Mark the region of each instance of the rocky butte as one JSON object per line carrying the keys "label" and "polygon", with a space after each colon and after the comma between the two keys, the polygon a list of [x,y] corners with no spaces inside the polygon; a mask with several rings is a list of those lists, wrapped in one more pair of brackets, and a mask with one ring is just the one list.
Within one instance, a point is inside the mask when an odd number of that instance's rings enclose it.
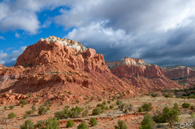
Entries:
{"label": "rocky butte", "polygon": [[[84,98],[91,97],[93,96],[96,99],[104,93],[104,95],[120,93],[131,95],[135,95],[135,87],[132,85],[125,82],[113,74],[105,64],[104,58],[102,54],[97,54],[94,49],[84,47],[82,44],[77,42],[73,40],[63,39],[53,36],[48,37],[50,38],[41,39],[36,43],[27,47],[21,55],[17,59],[16,65],[13,67],[6,67],[0,66],[0,89],[1,93],[0,102],[1,104],[16,103],[22,99],[27,98],[29,103],[43,103],[48,100],[65,103],[66,102],[72,102],[78,100],[84,100]],[[30,95],[31,97],[27,97]]]}
{"label": "rocky butte", "polygon": [[136,88],[142,90],[140,91],[145,91],[149,89],[151,90],[149,91],[158,90],[162,90],[170,88],[182,87],[175,82],[167,78],[164,74],[162,70],[159,66],[146,63],[141,59],[137,59],[126,57],[121,61],[107,62],[106,61],[106,65],[110,68],[112,73],[120,78],[129,84],[136,86]]}
{"label": "rocky butte", "polygon": [[175,80],[179,83],[182,83],[186,85],[186,86],[195,85],[195,72],[194,67],[188,67],[180,65],[176,66],[170,66],[162,67],[164,73],[166,77],[168,77],[170,79]]}

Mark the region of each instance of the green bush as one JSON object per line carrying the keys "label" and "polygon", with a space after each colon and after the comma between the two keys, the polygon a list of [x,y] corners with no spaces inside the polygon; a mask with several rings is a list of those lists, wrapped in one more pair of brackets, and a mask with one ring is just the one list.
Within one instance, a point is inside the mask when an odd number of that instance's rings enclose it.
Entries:
{"label": "green bush", "polygon": [[103,101],[102,104],[105,105],[106,105],[106,101]]}
{"label": "green bush", "polygon": [[64,108],[64,110],[62,111],[55,112],[54,115],[57,119],[65,119],[69,117],[71,113],[72,112],[67,109],[69,108]]}
{"label": "green bush", "polygon": [[25,115],[24,114],[23,119],[26,119],[27,117],[27,115]]}
{"label": "green bush", "polygon": [[118,105],[122,104],[122,101],[117,100],[116,103]]}
{"label": "green bush", "polygon": [[168,122],[170,125],[172,129],[172,127],[173,123],[178,121],[178,117],[179,113],[177,110],[173,109],[172,110],[167,107],[166,106],[163,110],[163,112],[157,111],[157,114],[154,115],[154,121],[156,121],[158,123],[164,123]]}
{"label": "green bush", "polygon": [[59,126],[60,124],[56,118],[49,118],[46,122],[46,129],[59,129]]}
{"label": "green bush", "polygon": [[68,120],[67,124],[66,125],[67,128],[72,127],[75,125],[73,120]]}
{"label": "green bush", "polygon": [[92,115],[99,115],[101,112],[101,108],[99,107],[96,107],[94,110],[93,108]]}
{"label": "green bush", "polygon": [[21,107],[24,107],[24,104],[22,104]]}
{"label": "green bush", "polygon": [[60,111],[54,113],[54,116],[58,119],[65,119],[69,117],[73,118],[77,118],[83,110],[84,109],[77,106],[75,107],[74,107],[69,110],[68,108],[64,108],[64,110]]}
{"label": "green bush", "polygon": [[78,129],[89,129],[88,125],[85,123],[83,122],[80,124],[79,125],[77,128]]}
{"label": "green bush", "polygon": [[191,110],[195,109],[194,108],[194,106],[191,106]]}
{"label": "green bush", "polygon": [[28,111],[26,111],[26,114],[29,115],[34,113],[34,111],[32,110]]}
{"label": "green bush", "polygon": [[38,109],[38,114],[41,115],[45,115],[47,111],[47,110],[42,104]]}
{"label": "green bush", "polygon": [[34,111],[36,110],[35,105],[32,105],[31,109]]}
{"label": "green bush", "polygon": [[8,107],[12,110],[14,107],[15,106],[11,105]]}
{"label": "green bush", "polygon": [[104,108],[107,110],[109,110],[109,107],[107,106]]}
{"label": "green bush", "polygon": [[87,116],[88,112],[87,108],[86,110],[82,112],[82,117],[83,117]]}
{"label": "green bush", "polygon": [[158,95],[158,93],[151,93],[152,98],[153,97],[157,97]]}
{"label": "green bush", "polygon": [[37,129],[37,128],[40,129],[46,129],[44,128],[45,124],[45,121],[44,120],[40,120],[36,122],[38,123],[34,125],[34,128]]}
{"label": "green bush", "polygon": [[11,119],[12,119],[16,117],[15,113],[12,112],[8,114],[8,118]]}
{"label": "green bush", "polygon": [[180,110],[177,103],[175,103],[173,109],[178,111],[179,115],[180,114]]}
{"label": "green bush", "polygon": [[143,112],[143,108],[141,106],[138,111],[139,112]]}
{"label": "green bush", "polygon": [[152,104],[150,103],[146,103],[142,105],[143,110],[145,111],[149,111],[153,109],[152,106]]}
{"label": "green bush", "polygon": [[194,118],[195,116],[192,112],[191,117]]}
{"label": "green bush", "polygon": [[7,106],[5,106],[4,108],[6,111],[7,107]]}
{"label": "green bush", "polygon": [[186,102],[185,101],[182,105],[183,108],[190,108],[190,104]]}
{"label": "green bush", "polygon": [[152,118],[148,112],[146,112],[146,115],[145,113],[144,118],[142,122],[141,121],[141,125],[140,129],[154,129],[154,122]]}
{"label": "green bush", "polygon": [[22,129],[34,129],[33,121],[32,123],[30,120],[26,120],[24,124],[19,128]]}
{"label": "green bush", "polygon": [[115,125],[115,129],[127,129],[127,127],[125,123],[123,123],[125,122],[119,119],[118,122],[118,126]]}
{"label": "green bush", "polygon": [[20,104],[23,104],[24,105],[28,103],[24,100],[20,100]]}
{"label": "green bush", "polygon": [[97,121],[96,118],[91,118],[89,122],[89,125],[93,126],[97,125]]}
{"label": "green bush", "polygon": [[167,98],[173,97],[171,96],[173,95],[169,92],[164,92],[162,95]]}
{"label": "green bush", "polygon": [[110,105],[110,109],[113,109],[114,107],[114,105]]}
{"label": "green bush", "polygon": [[110,102],[112,101],[107,101],[108,104],[112,103]]}

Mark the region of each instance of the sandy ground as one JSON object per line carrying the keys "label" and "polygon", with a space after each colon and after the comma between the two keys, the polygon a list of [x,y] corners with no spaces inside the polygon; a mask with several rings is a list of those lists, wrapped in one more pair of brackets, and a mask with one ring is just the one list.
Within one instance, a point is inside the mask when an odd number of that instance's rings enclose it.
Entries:
{"label": "sandy ground", "polygon": [[[191,115],[189,114],[194,113],[194,110],[181,108],[181,106],[183,102],[187,102],[194,106],[195,106],[195,100],[193,99],[185,99],[173,98],[157,97],[144,96],[142,97],[126,97],[120,100],[127,104],[132,104],[133,106],[133,111],[126,114],[119,110],[116,104],[116,100],[112,101],[111,102],[110,104],[106,104],[106,106],[113,105],[114,105],[114,109],[105,110],[102,114],[96,116],[92,116],[91,113],[92,113],[92,109],[95,108],[98,103],[101,103],[105,100],[99,101],[93,101],[89,103],[83,102],[78,103],[80,104],[52,104],[52,105],[46,115],[41,115],[43,116],[38,115],[38,111],[35,111],[33,115],[28,115],[27,119],[28,119],[35,123],[39,120],[46,120],[51,117],[54,117],[54,112],[59,111],[60,111],[67,105],[71,107],[79,106],[85,108],[90,105],[92,107],[89,110],[88,116],[87,116],[83,118],[79,118],[75,119],[75,126],[71,129],[76,129],[79,124],[84,120],[87,124],[91,117],[96,117],[98,121],[97,125],[93,127],[89,127],[92,129],[114,129],[114,125],[117,125],[117,121],[120,119],[124,121],[128,128],[129,129],[139,129],[141,122],[143,119],[144,113],[140,114],[139,112],[138,114],[138,108],[145,103],[152,103],[153,107],[153,110],[149,112],[152,116],[156,111],[157,110],[162,111],[164,107],[168,106],[166,107],[172,108],[175,103],[177,103],[181,110],[181,114],[179,117],[179,124],[184,123],[188,120],[192,120]],[[28,104],[23,107],[19,106],[15,106],[15,108],[11,110],[10,109],[4,110],[5,105],[0,107],[0,120],[6,119],[6,123],[0,123],[0,129],[16,129],[20,128],[20,125],[22,125],[26,119],[23,119],[25,112],[31,110],[31,104]],[[7,117],[10,112],[14,112],[15,113],[17,117],[13,119],[8,119]],[[61,128],[65,128],[66,126],[67,119],[65,120],[60,120],[61,125],[60,126]],[[167,124],[162,124],[162,129],[167,127],[163,125]],[[179,129],[179,126],[175,126],[174,128]],[[36,105],[37,110],[40,105]]]}

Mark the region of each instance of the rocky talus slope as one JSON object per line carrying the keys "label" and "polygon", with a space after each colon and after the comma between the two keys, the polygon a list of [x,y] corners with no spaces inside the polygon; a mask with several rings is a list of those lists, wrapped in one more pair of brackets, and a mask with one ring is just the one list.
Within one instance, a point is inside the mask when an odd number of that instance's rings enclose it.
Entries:
{"label": "rocky talus slope", "polygon": [[125,57],[123,61],[110,62],[106,62],[106,64],[111,70],[111,72],[126,82],[132,85],[136,86],[136,88],[144,92],[144,91],[149,90],[151,91],[156,90],[162,90],[170,88],[179,88],[182,86],[164,76],[162,69],[159,66],[155,65],[151,65],[147,63],[146,63],[141,59],[137,59],[126,57]]}
{"label": "rocky talus slope", "polygon": [[89,98],[93,96],[95,98],[104,95],[120,93],[124,93],[130,95],[135,95],[135,90],[134,86],[123,81],[119,78],[112,74],[108,67],[105,64],[104,58],[102,54],[97,54],[95,50],[90,48],[86,48],[79,43],[73,40],[61,39],[57,37],[52,36],[45,39],[41,39],[36,43],[27,47],[23,53],[17,58],[17,64],[13,67],[6,67],[0,66],[0,104],[16,103],[20,100],[25,98],[31,103],[42,103],[48,100],[58,101],[65,102],[73,102],[77,100],[81,101],[85,98]]}

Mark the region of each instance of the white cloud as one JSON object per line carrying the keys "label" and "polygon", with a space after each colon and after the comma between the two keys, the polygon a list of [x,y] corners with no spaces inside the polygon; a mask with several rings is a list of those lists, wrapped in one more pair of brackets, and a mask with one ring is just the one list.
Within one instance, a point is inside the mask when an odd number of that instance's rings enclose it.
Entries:
{"label": "white cloud", "polygon": [[2,36],[0,36],[0,39],[4,40],[6,39]]}
{"label": "white cloud", "polygon": [[23,46],[21,47],[17,50],[12,51],[12,53],[11,54],[5,53],[4,53],[2,49],[0,52],[0,64],[6,65],[7,64],[15,62],[18,56],[25,50],[26,46]]}
{"label": "white cloud", "polygon": [[15,33],[15,37],[18,38],[20,37],[20,34],[19,33]]}
{"label": "white cloud", "polygon": [[42,11],[45,10],[51,10],[56,8],[57,7],[69,4],[70,2],[71,1],[67,1],[55,0],[56,1],[50,0],[29,0],[31,1],[23,0],[17,0],[15,1],[9,0],[5,1],[0,2],[0,31],[19,30],[23,30],[29,33],[30,34],[36,34],[38,31],[42,26],[45,27],[49,23],[43,23],[45,24],[41,25],[40,21],[38,20],[37,13]]}

